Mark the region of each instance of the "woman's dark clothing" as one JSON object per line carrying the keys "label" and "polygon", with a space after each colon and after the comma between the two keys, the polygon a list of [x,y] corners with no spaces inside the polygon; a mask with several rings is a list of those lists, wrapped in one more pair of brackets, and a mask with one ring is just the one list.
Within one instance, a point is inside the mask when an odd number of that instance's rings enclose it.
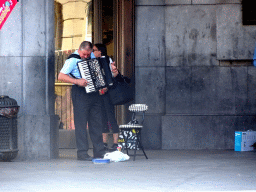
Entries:
{"label": "woman's dark clothing", "polygon": [[103,106],[102,111],[103,117],[103,133],[107,133],[110,131],[109,129],[111,126],[113,133],[119,133],[119,125],[118,127],[117,122],[115,116],[115,108],[113,104],[111,102],[108,92],[106,94],[102,95],[103,102]]}
{"label": "woman's dark clothing", "polygon": [[[111,128],[113,133],[119,133],[119,127],[116,120],[115,113],[115,108],[110,99],[108,92],[106,92],[102,97],[103,103],[102,110],[103,118],[102,116],[103,122],[103,128],[102,132],[104,133],[108,133],[110,131],[109,129]],[[118,74],[117,77],[113,78],[114,82],[114,86],[116,81],[120,81],[121,79],[119,78],[122,78],[120,74]],[[108,56],[106,56],[109,62],[107,63],[111,64],[111,61],[110,61]],[[108,88],[111,89],[111,87]]]}
{"label": "woman's dark clothing", "polygon": [[[119,127],[116,120],[115,113],[115,108],[110,99],[108,92],[106,92],[103,96],[102,94],[103,104],[102,110],[103,118],[103,133],[107,133],[111,130],[108,129],[111,128],[113,133],[119,133]],[[119,73],[114,79],[113,77],[114,83],[115,84],[111,87],[108,88],[110,89],[113,87],[115,87],[117,81],[125,81],[128,83],[130,83],[130,79],[126,77],[124,77]],[[106,56],[108,60],[110,59],[108,58],[110,57]],[[109,62],[110,64],[110,61]]]}

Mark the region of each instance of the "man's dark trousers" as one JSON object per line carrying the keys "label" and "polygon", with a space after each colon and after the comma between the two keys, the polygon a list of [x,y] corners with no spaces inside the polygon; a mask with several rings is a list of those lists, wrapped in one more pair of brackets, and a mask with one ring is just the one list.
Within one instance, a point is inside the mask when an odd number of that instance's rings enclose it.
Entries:
{"label": "man's dark trousers", "polygon": [[72,98],[74,114],[75,131],[77,148],[77,155],[80,156],[87,154],[89,148],[87,132],[87,123],[88,121],[89,132],[93,147],[94,158],[98,158],[103,156],[105,152],[104,150],[104,146],[102,138],[102,110],[101,112],[102,104],[102,99],[98,92],[91,93],[87,94],[84,87],[80,87],[76,85],[72,85]]}

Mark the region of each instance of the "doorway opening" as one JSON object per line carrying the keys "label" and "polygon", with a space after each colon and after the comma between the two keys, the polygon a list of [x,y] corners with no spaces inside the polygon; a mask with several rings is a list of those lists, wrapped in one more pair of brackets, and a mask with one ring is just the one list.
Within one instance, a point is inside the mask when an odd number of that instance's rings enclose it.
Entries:
{"label": "doorway opening", "polygon": [[[104,43],[107,47],[108,55],[113,58],[122,74],[131,78],[134,86],[134,48],[133,44],[134,18],[134,0],[80,0],[76,1],[66,0],[54,0],[55,12],[55,93],[56,97],[55,102],[55,114],[59,116],[60,122],[59,147],[68,149],[71,148],[76,148],[74,131],[75,129],[71,96],[71,88],[72,84],[60,82],[58,80],[58,75],[67,57],[77,49],[82,41],[90,41],[93,43]],[[117,106],[117,117],[118,123],[124,123],[126,114],[126,106]]]}
{"label": "doorway opening", "polygon": [[[85,40],[94,43],[104,43],[107,47],[109,55],[113,57],[114,53],[113,28],[113,0],[105,1],[82,0],[78,1],[60,0],[54,0],[55,12],[55,93],[56,97],[55,102],[55,114],[59,116],[60,120],[59,135],[59,148],[65,148],[67,149],[76,148],[75,137],[75,129],[73,111],[73,107],[71,97],[71,90],[72,84],[60,82],[58,80],[58,75],[66,60],[69,55],[79,48],[80,43]],[[95,17],[94,13],[101,13],[100,21],[95,21]],[[99,42],[95,42],[96,39],[101,41]],[[100,23],[100,27],[95,23]]]}

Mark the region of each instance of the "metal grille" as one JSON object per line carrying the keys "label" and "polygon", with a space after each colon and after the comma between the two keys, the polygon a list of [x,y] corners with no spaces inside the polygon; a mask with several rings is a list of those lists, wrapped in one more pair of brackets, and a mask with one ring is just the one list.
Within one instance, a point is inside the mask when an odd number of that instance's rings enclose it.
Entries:
{"label": "metal grille", "polygon": [[18,135],[17,130],[17,117],[16,117],[12,119],[12,148],[14,149],[18,149],[18,142],[17,133]]}
{"label": "metal grille", "polygon": [[0,115],[0,150],[5,149],[9,149],[10,147],[10,126],[11,120],[5,117],[1,117]]}
{"label": "metal grille", "polygon": [[3,150],[11,150],[16,149],[18,148],[17,137],[17,117],[12,118],[12,119],[0,116],[0,151]]}

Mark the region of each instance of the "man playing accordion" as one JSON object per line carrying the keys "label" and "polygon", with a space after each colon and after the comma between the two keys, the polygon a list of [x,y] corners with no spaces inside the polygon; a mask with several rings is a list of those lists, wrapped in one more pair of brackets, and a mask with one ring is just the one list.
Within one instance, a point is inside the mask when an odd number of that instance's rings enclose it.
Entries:
{"label": "man playing accordion", "polygon": [[80,44],[79,49],[74,52],[65,62],[63,67],[59,73],[58,80],[69,83],[72,83],[72,98],[74,113],[75,131],[77,150],[77,159],[80,160],[90,161],[93,159],[88,155],[89,143],[88,145],[87,126],[87,122],[88,124],[90,137],[93,144],[93,150],[94,158],[103,158],[105,153],[104,146],[102,138],[102,109],[101,111],[102,103],[102,99],[98,91],[92,93],[86,94],[85,88],[89,82],[81,77],[79,70],[77,66],[77,62],[82,61],[82,59],[89,59],[92,52],[92,46],[91,42],[85,41]]}

